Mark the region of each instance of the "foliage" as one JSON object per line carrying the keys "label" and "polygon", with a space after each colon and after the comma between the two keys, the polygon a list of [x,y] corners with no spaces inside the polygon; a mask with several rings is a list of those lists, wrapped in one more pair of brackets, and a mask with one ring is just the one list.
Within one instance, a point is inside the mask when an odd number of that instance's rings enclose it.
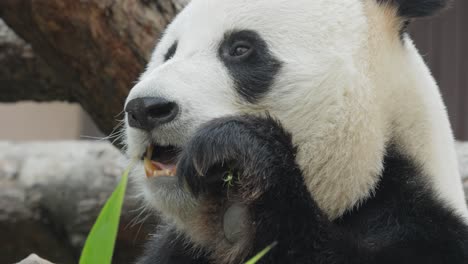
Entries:
{"label": "foliage", "polygon": [[124,172],[118,185],[104,206],[99,215],[87,239],[82,252],[79,263],[82,264],[111,264],[113,253],[118,230],[120,217],[127,184],[129,171],[130,171],[132,166],[130,165]]}
{"label": "foliage", "polygon": [[264,256],[274,247],[275,247],[277,243],[275,241],[274,243],[270,245],[263,250],[255,256],[250,260],[245,263],[246,264],[254,264],[256,263]]}

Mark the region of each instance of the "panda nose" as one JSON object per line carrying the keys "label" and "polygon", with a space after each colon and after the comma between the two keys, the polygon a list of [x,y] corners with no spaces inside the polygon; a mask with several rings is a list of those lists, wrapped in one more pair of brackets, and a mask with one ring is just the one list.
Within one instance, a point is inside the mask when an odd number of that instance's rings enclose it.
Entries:
{"label": "panda nose", "polygon": [[179,111],[179,107],[176,103],[168,101],[166,99],[158,97],[144,97],[134,99],[128,102],[125,108],[125,112],[127,113],[128,123],[130,127],[141,129],[149,131],[163,124],[169,123],[174,120],[177,115]]}

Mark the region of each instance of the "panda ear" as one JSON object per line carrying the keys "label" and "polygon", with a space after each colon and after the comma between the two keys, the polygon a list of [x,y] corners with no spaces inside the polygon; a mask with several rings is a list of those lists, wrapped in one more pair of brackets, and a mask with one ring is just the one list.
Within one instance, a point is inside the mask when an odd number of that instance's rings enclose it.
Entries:
{"label": "panda ear", "polygon": [[408,18],[412,18],[428,16],[435,14],[438,11],[444,8],[450,0],[376,0],[380,3],[395,6],[398,8],[398,14],[403,17]]}

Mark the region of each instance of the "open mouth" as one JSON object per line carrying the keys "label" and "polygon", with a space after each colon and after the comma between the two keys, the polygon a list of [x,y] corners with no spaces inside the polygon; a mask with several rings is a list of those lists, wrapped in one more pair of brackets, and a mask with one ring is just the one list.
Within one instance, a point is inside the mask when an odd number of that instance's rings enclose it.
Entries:
{"label": "open mouth", "polygon": [[151,144],[147,147],[146,151],[143,155],[144,168],[147,178],[160,177],[164,176],[169,177],[174,177],[176,174],[176,170],[178,158],[178,154],[180,153],[180,149],[176,147],[170,146],[160,146]]}

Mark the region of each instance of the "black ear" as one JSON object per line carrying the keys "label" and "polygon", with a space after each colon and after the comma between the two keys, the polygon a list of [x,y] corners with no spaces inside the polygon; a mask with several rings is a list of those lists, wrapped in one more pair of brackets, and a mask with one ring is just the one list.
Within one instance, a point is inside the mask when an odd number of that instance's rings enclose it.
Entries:
{"label": "black ear", "polygon": [[384,4],[395,5],[398,9],[398,14],[403,17],[410,18],[429,16],[434,14],[438,11],[444,8],[450,0],[376,0],[380,3]]}

